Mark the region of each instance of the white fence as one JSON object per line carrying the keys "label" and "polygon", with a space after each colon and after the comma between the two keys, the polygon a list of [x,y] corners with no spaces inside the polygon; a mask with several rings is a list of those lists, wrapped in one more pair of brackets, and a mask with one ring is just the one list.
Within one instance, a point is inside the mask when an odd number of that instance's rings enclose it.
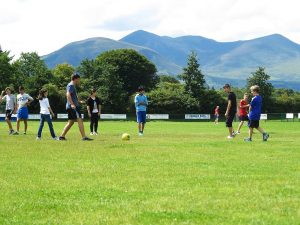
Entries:
{"label": "white fence", "polygon": [[209,120],[211,119],[211,115],[209,114],[185,114],[185,119],[192,120]]}

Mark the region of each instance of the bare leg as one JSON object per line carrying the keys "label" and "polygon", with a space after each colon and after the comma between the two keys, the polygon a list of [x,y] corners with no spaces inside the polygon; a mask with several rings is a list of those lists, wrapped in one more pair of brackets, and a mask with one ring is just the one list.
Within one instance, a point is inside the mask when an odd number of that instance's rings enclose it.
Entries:
{"label": "bare leg", "polygon": [[141,126],[141,127],[143,133],[145,126],[145,124],[143,122]]}
{"label": "bare leg", "polygon": [[80,118],[77,119],[77,120],[79,128],[82,138],[86,137],[84,126],[83,120]]}
{"label": "bare leg", "polygon": [[71,120],[70,119],[64,128],[63,133],[62,131],[61,137],[65,137],[65,136],[73,125],[74,123],[75,122]]}
{"label": "bare leg", "polygon": [[234,136],[232,135],[234,131],[233,132],[233,127],[228,127],[229,131],[229,136]]}
{"label": "bare leg", "polygon": [[249,127],[249,138],[252,139],[253,132],[253,128]]}
{"label": "bare leg", "polygon": [[257,127],[259,128],[255,128],[261,133],[264,134],[265,132],[261,127]]}
{"label": "bare leg", "polygon": [[142,123],[138,123],[138,129],[140,133],[142,130]]}
{"label": "bare leg", "polygon": [[10,120],[7,118],[6,117],[6,121],[8,125],[10,131],[13,130],[11,122],[11,120]]}
{"label": "bare leg", "polygon": [[24,131],[26,134],[27,130],[28,124],[26,119],[25,121],[24,119]]}
{"label": "bare leg", "polygon": [[242,125],[243,127],[244,121],[241,121],[239,124],[237,132],[240,132]]}
{"label": "bare leg", "polygon": [[18,119],[17,120],[17,132],[19,132],[20,126],[20,121],[22,120]]}

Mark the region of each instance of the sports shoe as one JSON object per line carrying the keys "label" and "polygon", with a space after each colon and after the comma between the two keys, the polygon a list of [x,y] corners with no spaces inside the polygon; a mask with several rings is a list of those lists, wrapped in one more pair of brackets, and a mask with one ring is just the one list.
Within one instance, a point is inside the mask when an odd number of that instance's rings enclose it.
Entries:
{"label": "sports shoe", "polygon": [[93,139],[87,137],[85,137],[81,139],[83,140],[81,141],[92,141]]}
{"label": "sports shoe", "polygon": [[17,131],[12,134],[14,135],[19,135],[19,131],[18,133]]}
{"label": "sports shoe", "polygon": [[244,141],[247,142],[252,142],[252,139],[250,138],[245,138]]}
{"label": "sports shoe", "polygon": [[97,136],[98,134],[98,132],[92,132],[94,133],[92,134]]}
{"label": "sports shoe", "polygon": [[233,139],[235,137],[231,135],[230,135],[226,137],[228,138],[226,139]]}
{"label": "sports shoe", "polygon": [[9,135],[13,135],[14,134],[14,130],[10,130],[9,133]]}
{"label": "sports shoe", "polygon": [[138,134],[139,136],[143,136],[143,132],[139,132]]}
{"label": "sports shoe", "polygon": [[36,137],[36,140],[41,140],[41,137]]}
{"label": "sports shoe", "polygon": [[263,136],[263,141],[267,141],[269,137],[269,134],[268,133],[264,133]]}
{"label": "sports shoe", "polygon": [[91,137],[93,135],[95,134],[92,132],[90,132]]}
{"label": "sports shoe", "polygon": [[235,135],[239,135],[241,133],[239,132],[235,132]]}
{"label": "sports shoe", "polygon": [[26,135],[26,132],[25,132],[22,134]]}
{"label": "sports shoe", "polygon": [[54,140],[60,140],[59,137],[53,137],[55,138],[51,138]]}
{"label": "sports shoe", "polygon": [[60,141],[66,141],[66,138],[61,136],[58,138]]}

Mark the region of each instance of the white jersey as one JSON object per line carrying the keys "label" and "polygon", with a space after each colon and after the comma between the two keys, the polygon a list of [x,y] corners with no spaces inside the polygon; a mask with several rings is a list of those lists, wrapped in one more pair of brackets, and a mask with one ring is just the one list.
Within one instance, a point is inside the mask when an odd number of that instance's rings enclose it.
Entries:
{"label": "white jersey", "polygon": [[49,101],[48,98],[44,98],[41,100],[39,100],[40,106],[40,114],[49,115],[50,113],[49,109],[50,107]]}
{"label": "white jersey", "polygon": [[33,98],[31,96],[25,93],[22,95],[23,94],[18,94],[17,97],[18,107],[20,108],[27,107],[27,104],[30,99],[32,102]]}
{"label": "white jersey", "polygon": [[14,110],[15,108],[16,102],[16,98],[15,96],[11,94],[12,95],[5,95],[2,99],[6,101],[6,110]]}

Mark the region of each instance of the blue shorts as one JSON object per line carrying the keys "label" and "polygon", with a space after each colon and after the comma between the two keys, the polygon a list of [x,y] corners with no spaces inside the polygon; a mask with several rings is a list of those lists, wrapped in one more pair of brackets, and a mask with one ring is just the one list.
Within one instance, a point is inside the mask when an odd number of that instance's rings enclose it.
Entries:
{"label": "blue shorts", "polygon": [[21,107],[23,108],[19,108],[17,114],[17,119],[26,120],[28,119],[28,108],[26,107]]}
{"label": "blue shorts", "polygon": [[138,123],[142,123],[145,124],[146,122],[146,111],[139,111],[135,114],[137,114],[137,121]]}

